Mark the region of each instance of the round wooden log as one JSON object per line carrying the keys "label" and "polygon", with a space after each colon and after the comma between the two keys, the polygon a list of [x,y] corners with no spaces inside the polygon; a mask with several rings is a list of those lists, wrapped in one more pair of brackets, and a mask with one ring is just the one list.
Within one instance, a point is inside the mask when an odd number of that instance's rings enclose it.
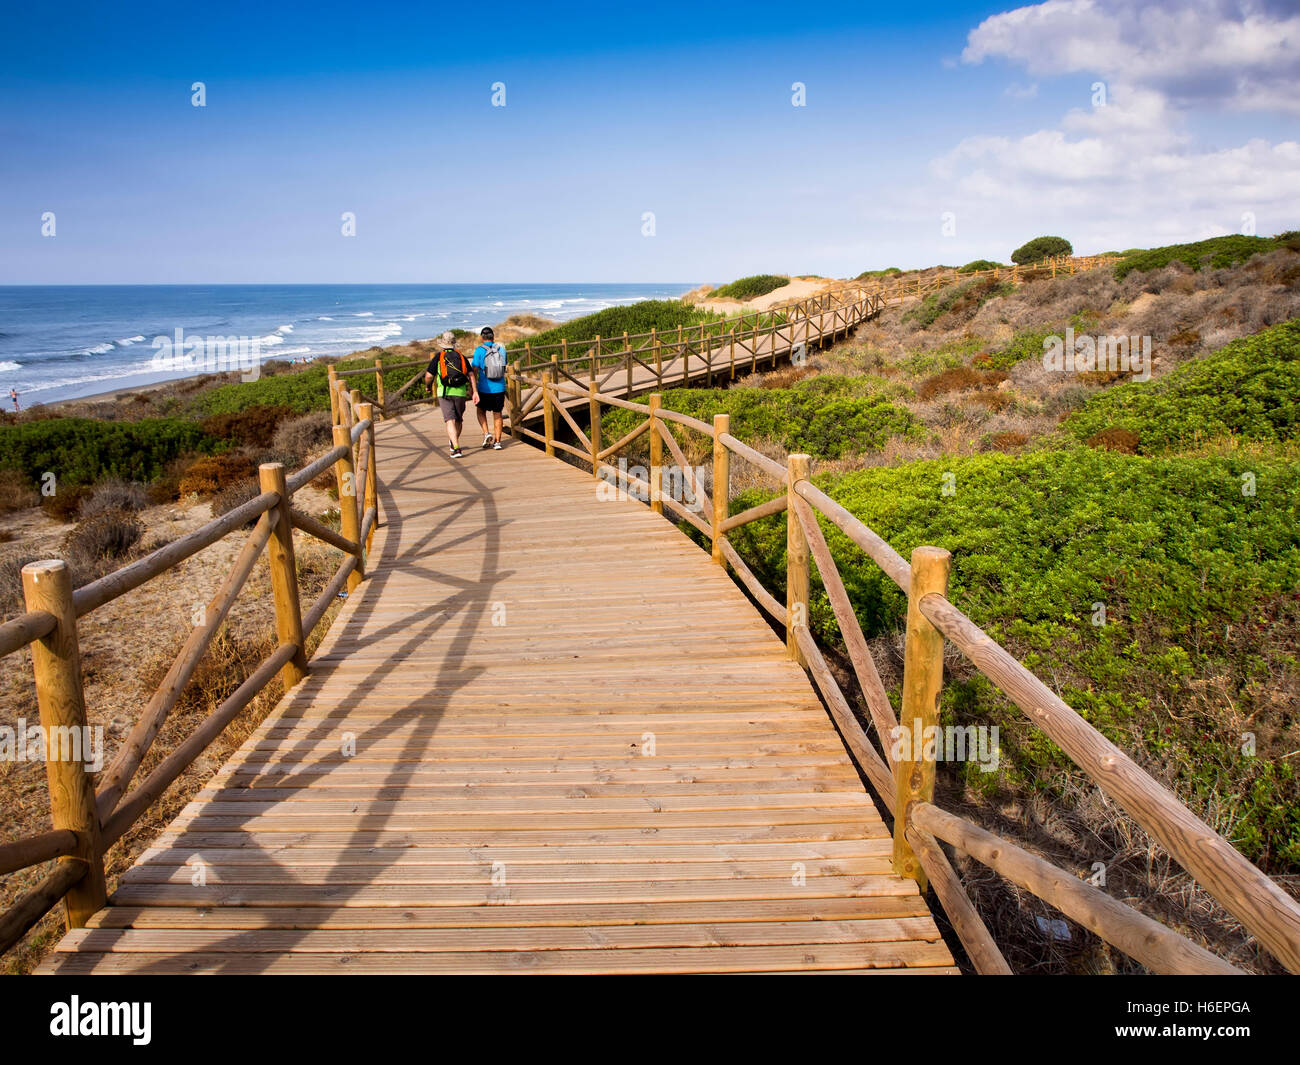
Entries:
{"label": "round wooden log", "polygon": [[1064,870],[1010,842],[927,802],[914,804],[908,811],[912,824],[959,849],[1046,902],[1157,973],[1242,975],[1239,969],[1163,925]]}
{"label": "round wooden log", "polygon": [[[805,666],[807,665],[795,633],[795,628],[800,625],[808,626],[808,609],[810,589],[809,549],[807,539],[799,522],[791,518],[787,520],[787,640],[787,652],[790,658]],[[809,455],[793,454],[787,458],[787,485],[788,501],[796,498],[795,489],[797,484],[808,479],[811,471],[811,459]]]}
{"label": "round wooden log", "polygon": [[895,872],[916,880],[923,892],[927,885],[925,873],[905,837],[908,807],[915,802],[931,802],[934,790],[935,762],[928,740],[937,733],[939,700],[943,675],[943,636],[919,611],[921,597],[933,592],[946,593],[951,554],[941,548],[922,546],[912,552],[904,656],[904,672],[898,756],[895,760],[896,799],[893,862]]}
{"label": "round wooden log", "polygon": [[[350,542],[359,544],[359,520],[356,502],[356,489],[349,430],[342,425],[334,428],[334,441],[336,448],[343,447],[343,452],[334,467],[339,505],[342,536]],[[350,573],[348,579],[348,592],[356,591],[364,576],[364,565],[358,560],[358,564]]]}
{"label": "round wooden log", "polygon": [[27,611],[50,613],[57,621],[50,633],[31,644],[36,693],[46,744],[46,766],[53,828],[75,832],[79,844],[74,854],[59,858],[60,863],[76,863],[86,870],[65,897],[67,927],[79,928],[106,903],[106,893],[99,822],[93,785],[86,764],[89,733],[84,701],[76,619],[69,569],[62,560],[45,560],[23,566],[21,573]]}
{"label": "round wooden log", "polygon": [[730,491],[730,452],[722,442],[721,437],[729,432],[730,418],[728,413],[719,413],[713,417],[713,449],[712,542],[711,555],[714,561],[720,565],[727,564],[722,549],[729,509]]}
{"label": "round wooden log", "polygon": [[280,645],[294,645],[298,651],[285,665],[281,675],[286,692],[306,676],[307,666],[292,533],[293,529],[284,469],[282,463],[266,463],[259,467],[260,486],[264,492],[275,492],[281,497],[277,509],[278,517],[268,541],[268,558],[272,584],[277,634]]}

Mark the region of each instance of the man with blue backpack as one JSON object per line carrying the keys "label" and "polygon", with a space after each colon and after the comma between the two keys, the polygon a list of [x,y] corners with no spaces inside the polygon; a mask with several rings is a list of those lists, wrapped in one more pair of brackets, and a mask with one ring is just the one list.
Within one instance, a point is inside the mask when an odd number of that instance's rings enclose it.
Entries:
{"label": "man with blue backpack", "polygon": [[[502,450],[503,413],[507,389],[505,368],[507,360],[506,347],[494,341],[494,331],[489,327],[484,327],[480,333],[481,343],[475,350],[472,357],[472,366],[477,372],[477,394],[474,401],[479,424],[484,433],[483,449]],[[493,426],[489,430],[488,417],[489,412],[493,418]]]}

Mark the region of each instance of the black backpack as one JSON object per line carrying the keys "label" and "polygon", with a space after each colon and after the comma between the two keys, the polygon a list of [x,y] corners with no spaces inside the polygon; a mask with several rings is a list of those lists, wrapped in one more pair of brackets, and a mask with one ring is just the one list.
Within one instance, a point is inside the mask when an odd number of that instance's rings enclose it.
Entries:
{"label": "black backpack", "polygon": [[[469,366],[463,355],[453,349],[443,349],[439,355],[439,370],[438,377],[444,389],[458,389],[466,387],[469,383]],[[459,366],[454,365],[448,366],[447,357],[450,353],[459,361]]]}

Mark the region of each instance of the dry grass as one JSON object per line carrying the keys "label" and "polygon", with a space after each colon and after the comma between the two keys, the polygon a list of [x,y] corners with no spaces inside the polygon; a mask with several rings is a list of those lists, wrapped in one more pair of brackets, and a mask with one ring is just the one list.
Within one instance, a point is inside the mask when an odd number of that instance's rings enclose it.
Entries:
{"label": "dry grass", "polygon": [[[194,605],[207,601],[224,578],[244,538],[233,534],[163,575],[79,620],[79,630],[88,721],[104,728],[104,764],[110,763],[144,703],[189,633]],[[135,780],[139,781],[225,697],[274,647],[274,618],[269,575],[264,554],[178,706],[169,716]],[[280,694],[277,680],[258,696],[105,856],[110,886],[189,801],[275,705]],[[0,764],[0,808],[6,812],[3,840],[16,839],[48,829],[50,822],[44,767],[38,763],[4,762]],[[298,532],[294,535],[303,608],[315,600],[343,557],[340,553]],[[0,700],[14,717],[38,720],[28,650],[9,659],[10,668],[0,675]],[[3,972],[28,972],[62,935],[61,909],[56,908],[4,957]],[[147,509],[142,515],[148,543],[190,531],[211,518],[208,504]],[[0,911],[47,873],[49,865],[16,872],[0,883]],[[19,549],[37,557],[50,557],[51,532],[33,519]],[[329,507],[327,496],[303,489],[295,503],[315,512]],[[308,644],[313,652],[339,608],[333,604]]]}

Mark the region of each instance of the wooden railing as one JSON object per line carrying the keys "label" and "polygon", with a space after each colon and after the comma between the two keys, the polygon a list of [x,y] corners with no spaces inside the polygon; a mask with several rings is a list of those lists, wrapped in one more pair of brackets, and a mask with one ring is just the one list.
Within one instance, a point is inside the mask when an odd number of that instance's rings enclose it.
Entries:
{"label": "wooden railing", "polygon": [[[37,561],[22,568],[26,613],[0,625],[0,657],[30,645],[41,724],[47,738],[87,727],[78,641],[78,619],[167,572],[187,559],[255,521],[228,575],[113,759],[96,784],[72,744],[45,744],[52,830],[0,845],[0,876],[58,858],[57,867],[0,915],[0,953],[10,948],[62,898],[68,928],[81,927],[106,901],[104,855],[273,678],[280,675],[286,690],[303,678],[308,667],[307,641],[344,585],[353,591],[364,577],[364,558],[378,520],[373,410],[340,387],[331,393],[334,447],[288,477],[281,463],[264,464],[259,468],[260,495],[135,562],[75,590],[65,561]],[[255,670],[137,785],[132,782],[152,744],[228,614],[265,548],[271,579],[278,647]],[[295,527],[339,549],[347,556],[305,614],[300,603],[292,532]],[[339,498],[341,534],[292,506],[293,494],[332,467]]]}
{"label": "wooden railing", "polygon": [[[1083,718],[947,599],[949,552],[937,547],[917,547],[908,561],[865,524],[811,483],[811,458],[794,454],[782,465],[731,435],[728,414],[715,415],[712,425],[664,407],[657,393],[645,405],[544,375],[523,381],[539,388],[546,415],[541,443],[548,454],[562,453],[661,512],[685,521],[710,541],[712,558],[729,571],[786,634],[788,653],[808,671],[857,764],[894,818],[894,869],[933,888],[979,973],[1009,973],[1010,969],[938,842],[943,841],[1039,897],[1154,972],[1235,973],[1238,969],[1171,929],[1041,858],[934,804],[935,760],[932,745],[904,743],[896,760],[891,740],[900,736],[928,736],[937,725],[945,640],[955,646],[1082,770],[1164,848],[1288,970],[1300,973],[1300,905]],[[896,718],[821,526],[822,520],[839,530],[908,596],[901,712]],[[810,562],[816,563],[879,746],[859,722],[809,628]],[[778,602],[728,541],[736,527],[787,511],[786,601]],[[744,460],[785,489],[773,499],[733,515],[729,507],[732,457]],[[675,433],[683,429],[702,433],[712,441],[712,493],[698,480]],[[606,406],[633,412],[646,419],[608,447],[601,443],[601,413]],[[646,433],[649,437],[648,481],[609,460]],[[662,491],[666,452],[679,471],[677,483],[690,486],[697,508]],[[587,400],[589,432],[585,432],[562,403],[562,397]],[[557,417],[567,425],[577,445],[556,438]]]}
{"label": "wooden railing", "polygon": [[[599,391],[630,399],[637,394],[636,377],[642,371],[640,390],[684,386],[702,380],[707,388],[719,381],[734,381],[740,371],[756,372],[766,361],[775,369],[780,355],[804,345],[843,335],[895,302],[928,294],[958,283],[986,278],[1016,284],[1027,280],[1080,272],[1117,261],[1114,256],[1055,257],[1038,263],[963,273],[956,269],[932,271],[911,279],[837,284],[823,292],[761,311],[751,311],[667,330],[609,337],[595,336],[591,341],[537,345],[527,340],[512,352],[508,390],[512,421],[519,426],[541,406],[541,389],[523,393],[515,376],[549,372],[554,380],[566,380],[583,389],[594,382]],[[374,396],[353,392],[354,401],[369,400],[382,418],[432,400],[426,397],[402,399],[422,377],[428,360],[412,360],[386,364],[376,358],[373,368],[329,369],[331,397],[343,379],[374,380]],[[386,394],[384,373],[411,368],[415,373],[390,395]]]}

